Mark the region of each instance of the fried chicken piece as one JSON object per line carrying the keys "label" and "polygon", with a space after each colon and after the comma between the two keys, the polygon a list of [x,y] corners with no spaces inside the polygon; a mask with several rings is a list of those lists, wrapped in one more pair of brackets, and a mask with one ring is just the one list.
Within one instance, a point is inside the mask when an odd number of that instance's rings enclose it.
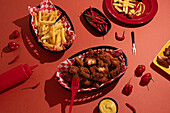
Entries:
{"label": "fried chicken piece", "polygon": [[77,66],[75,66],[71,65],[69,71],[70,74],[74,75],[78,73],[79,69]]}
{"label": "fried chicken piece", "polygon": [[112,59],[111,57],[111,62],[113,66],[118,66],[120,63],[119,59],[117,58],[119,57],[113,57]]}
{"label": "fried chicken piece", "polygon": [[80,66],[84,66],[84,62],[80,60],[80,58],[79,57],[75,57],[75,63]]}
{"label": "fried chicken piece", "polygon": [[92,81],[89,81],[88,79],[84,79],[80,81],[81,88],[82,87],[88,87],[92,85]]}
{"label": "fried chicken piece", "polygon": [[91,79],[91,75],[82,71],[78,74],[81,76],[87,79]]}
{"label": "fried chicken piece", "polygon": [[98,88],[100,87],[99,83],[95,82],[94,83],[93,81],[92,86]]}
{"label": "fried chicken piece", "polygon": [[80,71],[82,71],[86,73],[90,74],[90,72],[88,68],[86,67],[80,67]]}
{"label": "fried chicken piece", "polygon": [[91,49],[89,49],[88,54],[86,56],[89,58],[96,58],[98,54],[98,53],[94,51]]}
{"label": "fried chicken piece", "polygon": [[104,76],[98,80],[102,83],[104,83],[108,81],[108,78]]}
{"label": "fried chicken piece", "polygon": [[99,58],[95,59],[97,60],[97,63],[99,67],[103,67],[104,66],[104,62]]}
{"label": "fried chicken piece", "polygon": [[81,77],[89,79],[91,79],[91,77],[89,69],[85,67],[80,67],[80,73],[79,73]]}
{"label": "fried chicken piece", "polygon": [[108,66],[106,64],[105,67],[99,67],[97,68],[98,72],[103,73],[108,73],[109,71]]}
{"label": "fried chicken piece", "polygon": [[96,73],[97,67],[95,66],[93,66],[89,68],[92,74],[93,77]]}
{"label": "fried chicken piece", "polygon": [[104,74],[96,72],[94,76],[93,74],[93,80],[96,81],[100,81],[100,80],[104,75]]}
{"label": "fried chicken piece", "polygon": [[72,78],[73,76],[67,72],[64,73],[60,76],[63,78],[67,85],[71,85]]}
{"label": "fried chicken piece", "polygon": [[170,45],[168,48],[165,48],[165,51],[162,53],[166,56],[170,56]]}
{"label": "fried chicken piece", "polygon": [[111,77],[111,79],[115,77],[119,74],[121,70],[121,66],[119,64],[116,68],[111,71],[110,70],[109,77],[110,79]]}
{"label": "fried chicken piece", "polygon": [[170,68],[169,67],[168,61],[167,63],[161,56],[157,56],[157,60],[158,64],[166,68]]}
{"label": "fried chicken piece", "polygon": [[89,65],[88,66],[96,64],[96,59],[92,58],[87,58],[89,57],[85,58],[85,64]]}
{"label": "fried chicken piece", "polygon": [[167,62],[170,66],[170,59],[167,59]]}
{"label": "fried chicken piece", "polygon": [[102,53],[104,54],[99,54],[98,57],[99,58],[105,63],[109,66],[111,65],[111,59],[109,55]]}
{"label": "fried chicken piece", "polygon": [[80,79],[80,78],[78,74],[74,74],[76,75],[73,75],[72,79],[73,77],[79,79]]}

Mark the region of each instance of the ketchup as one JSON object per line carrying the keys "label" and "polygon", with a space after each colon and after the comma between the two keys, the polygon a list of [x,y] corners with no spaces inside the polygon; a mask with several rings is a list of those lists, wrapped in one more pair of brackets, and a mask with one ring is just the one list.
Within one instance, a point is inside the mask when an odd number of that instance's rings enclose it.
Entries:
{"label": "ketchup", "polygon": [[22,64],[8,71],[1,74],[0,75],[0,92],[6,89],[19,83],[27,79],[32,75],[32,71],[30,71],[38,66],[39,65],[35,65],[30,67],[29,66],[28,64]]}

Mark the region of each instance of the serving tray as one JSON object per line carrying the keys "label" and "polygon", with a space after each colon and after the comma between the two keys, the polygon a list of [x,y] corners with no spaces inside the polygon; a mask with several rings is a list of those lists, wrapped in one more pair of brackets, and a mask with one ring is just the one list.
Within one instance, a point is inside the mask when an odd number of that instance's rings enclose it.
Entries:
{"label": "serving tray", "polygon": [[[44,1],[41,3],[42,4],[36,7],[31,7],[29,6],[28,8],[30,12],[29,23],[30,30],[32,35],[40,47],[46,50],[47,51],[56,53],[63,52],[69,49],[73,43],[75,39],[75,33],[73,25],[69,17],[65,11],[61,8],[60,7],[55,5],[50,1]],[[63,21],[64,26],[63,26],[66,30],[68,35],[72,36],[71,37],[70,41],[66,44],[64,45],[64,49],[62,50],[51,50],[45,47],[44,47],[42,43],[38,41],[37,32],[36,28],[34,26],[33,18],[31,17],[33,17],[33,13],[37,11],[35,10],[42,10],[48,12],[50,12],[52,10],[59,10],[60,13],[64,13],[64,16],[61,18]],[[47,6],[45,4],[49,4],[49,6],[47,7],[50,7],[50,8],[47,8],[45,9],[43,8]],[[41,5],[43,5],[45,6],[40,8],[42,9],[39,9]],[[52,7],[54,8],[51,8],[51,6]]]}
{"label": "serving tray", "polygon": [[83,88],[78,90],[78,93],[83,92],[90,92],[99,90],[112,84],[116,81],[120,79],[124,74],[127,68],[128,63],[127,58],[123,51],[122,50],[115,47],[107,46],[96,46],[98,47],[94,47],[86,49],[79,52],[73,55],[64,61],[59,64],[57,71],[56,76],[58,79],[59,84],[65,89],[69,91],[71,91],[69,86],[65,83],[61,76],[62,74],[62,72],[68,71],[70,65],[72,65],[74,61],[74,58],[78,56],[82,61],[84,57],[87,53],[88,53],[89,49],[91,49],[98,52],[99,50],[103,50],[113,55],[114,56],[119,56],[119,60],[120,58],[122,62],[121,63],[121,68],[122,70],[120,74],[118,75],[113,79],[112,79],[105,83],[101,84],[99,88],[93,88],[95,87],[87,88]]}

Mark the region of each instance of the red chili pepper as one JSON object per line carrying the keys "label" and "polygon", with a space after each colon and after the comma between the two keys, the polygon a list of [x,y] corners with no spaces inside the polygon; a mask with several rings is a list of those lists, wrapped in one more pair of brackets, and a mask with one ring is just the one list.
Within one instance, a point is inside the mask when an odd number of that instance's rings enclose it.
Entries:
{"label": "red chili pepper", "polygon": [[104,20],[106,19],[97,13],[98,12],[93,11],[94,15],[95,16],[100,18]]}
{"label": "red chili pepper", "polygon": [[90,9],[91,15],[95,15],[93,13],[93,11],[91,7],[90,5]]}
{"label": "red chili pepper", "polygon": [[17,43],[13,42],[9,42],[7,47],[11,50],[15,50],[19,48],[20,45]]}
{"label": "red chili pepper", "polygon": [[118,32],[115,32],[115,36],[117,40],[121,41],[125,39],[125,35],[124,37],[125,32],[124,30],[122,37],[119,37],[117,33]]}
{"label": "red chili pepper", "polygon": [[135,70],[135,75],[139,77],[140,75],[141,77],[143,73],[146,69],[145,65],[138,65],[136,69]]}
{"label": "red chili pepper", "polygon": [[128,83],[124,86],[122,93],[127,96],[129,96],[131,94],[133,87],[130,83],[130,82],[132,78],[131,78]]}
{"label": "red chili pepper", "polygon": [[11,61],[7,64],[12,64],[13,63],[18,59],[21,52],[21,49],[19,53],[19,54]]}
{"label": "red chili pepper", "polygon": [[88,13],[86,14],[91,15],[89,11],[86,12]]}
{"label": "red chili pepper", "polygon": [[151,74],[149,73],[147,73],[143,75],[140,82],[140,85],[144,86],[148,85],[150,81],[152,78]]}
{"label": "red chili pepper", "polygon": [[107,31],[107,25],[105,24],[103,24],[103,26],[105,30],[106,33]]}
{"label": "red chili pepper", "polygon": [[20,36],[20,32],[18,30],[14,30],[12,33],[12,37],[16,38]]}
{"label": "red chili pepper", "polygon": [[87,20],[90,24],[91,25],[95,28],[100,32],[102,32],[98,25],[99,24],[95,24],[91,21],[93,20],[91,20],[87,18],[86,17]]}
{"label": "red chili pepper", "polygon": [[131,105],[129,103],[125,103],[126,106],[130,108],[133,112],[134,113],[136,113],[136,109]]}
{"label": "red chili pepper", "polygon": [[96,22],[102,24],[109,24],[106,22],[102,19],[93,15],[85,14],[83,14],[90,18],[94,20]]}
{"label": "red chili pepper", "polygon": [[92,16],[87,14],[83,14],[87,16],[86,17],[90,18],[90,20],[91,18],[93,22],[101,24],[103,24],[105,23],[96,19]]}

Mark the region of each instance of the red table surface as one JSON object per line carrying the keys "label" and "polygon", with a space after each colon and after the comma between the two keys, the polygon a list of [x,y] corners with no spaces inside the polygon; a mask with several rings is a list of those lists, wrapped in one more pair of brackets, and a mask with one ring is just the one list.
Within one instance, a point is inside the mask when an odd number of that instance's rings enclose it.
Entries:
{"label": "red table surface", "polygon": [[[1,6],[0,11],[1,16],[0,23],[1,28],[0,33],[0,48],[2,51],[9,41],[15,41],[21,45],[22,51],[19,58],[15,63],[8,65],[8,62],[12,60],[13,57],[19,53],[19,49],[12,52],[5,51],[0,59],[0,74],[21,64],[26,64],[33,65],[37,64],[40,66],[35,69],[30,79],[18,85],[7,91],[0,94],[0,113],[64,113],[68,112],[69,108],[71,93],[62,88],[56,80],[55,75],[58,66],[61,61],[63,61],[74,54],[86,48],[104,45],[113,46],[122,49],[128,58],[128,68],[123,77],[119,80],[117,84],[114,84],[104,89],[91,93],[80,94],[76,95],[75,101],[73,108],[72,113],[98,113],[97,106],[100,100],[106,97],[114,98],[117,102],[119,107],[119,113],[133,113],[130,109],[125,106],[125,102],[132,104],[136,109],[138,113],[170,113],[170,98],[170,75],[163,72],[158,68],[152,64],[154,58],[170,38],[170,20],[169,22],[170,14],[169,6],[170,2],[169,0],[158,0],[158,11],[155,17],[147,24],[137,27],[132,27],[121,24],[114,19],[110,17],[105,7],[103,0],[53,0],[52,2],[64,9],[70,18],[75,28],[76,38],[71,48],[62,54],[56,54],[47,52],[41,48],[38,45],[33,38],[29,29],[29,17],[28,6],[37,6],[42,0],[1,0],[0,2]],[[83,11],[90,6],[95,7],[108,16],[112,26],[108,34],[103,37],[98,37],[94,35],[87,29],[83,19],[80,16]],[[147,67],[145,73],[151,73],[155,82],[149,82],[149,90],[145,87],[139,86],[140,77],[134,77],[134,71],[138,64],[143,64]],[[132,77],[131,83],[134,87],[130,96],[126,96],[121,93],[124,86],[129,80]],[[132,56],[131,31],[135,32],[137,54],[136,56]],[[120,36],[125,29],[125,34],[126,38],[122,41],[117,41],[113,35],[117,31]],[[11,34],[14,29],[21,30],[21,36],[16,39],[11,39]],[[20,90],[25,87],[32,86],[38,83],[40,81],[40,84],[36,89]]]}

